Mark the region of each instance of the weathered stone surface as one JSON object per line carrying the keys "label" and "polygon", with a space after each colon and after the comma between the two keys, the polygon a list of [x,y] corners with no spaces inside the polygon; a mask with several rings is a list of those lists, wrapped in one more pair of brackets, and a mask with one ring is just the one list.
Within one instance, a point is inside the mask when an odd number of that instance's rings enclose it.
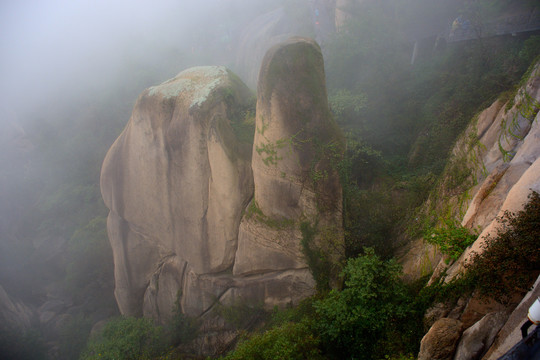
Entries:
{"label": "weathered stone surface", "polygon": [[[437,265],[433,280],[445,270],[447,275],[446,279],[450,280],[462,271],[464,262],[468,261],[473,252],[481,253],[487,236],[495,237],[501,225],[498,219],[507,211],[515,213],[523,209],[532,190],[540,193],[540,118],[538,110],[540,109],[540,64],[537,64],[525,85],[518,91],[511,108],[498,101],[479,115],[477,123],[473,122],[458,142],[453,152],[454,156],[466,152],[467,166],[472,172],[474,186],[467,190],[468,196],[457,195],[448,203],[464,205],[458,210],[466,211],[461,224],[467,227],[481,229],[480,235],[474,244],[468,248],[458,260],[449,266],[442,261]],[[504,308],[499,304],[480,304],[473,297],[460,317],[466,327],[473,325],[470,336],[481,340],[474,340],[462,350],[470,354],[462,356],[479,356],[488,349],[487,340],[491,341],[493,326],[486,325],[481,322],[474,325],[486,312],[498,312],[503,313],[514,306]],[[483,359],[496,359],[517,342],[519,335],[519,329],[526,316],[526,311],[534,299],[526,297],[513,313],[500,332],[493,346]]]}
{"label": "weathered stone surface", "polygon": [[[202,321],[215,322],[213,310],[216,304],[233,305],[239,302],[269,309],[297,303],[314,291],[315,282],[305,262],[300,243],[302,222],[310,222],[318,231],[315,241],[317,246],[342,244],[341,213],[341,186],[332,162],[340,159],[343,149],[342,138],[331,118],[327,101],[322,57],[319,46],[311,40],[296,38],[273,48],[266,57],[260,76],[254,146],[242,144],[235,132],[235,116],[248,102],[250,91],[224,67],[202,67],[186,70],[173,79],[145,91],[139,97],[128,125],[109,151],[103,165],[101,182],[103,197],[109,210],[108,231],[115,262],[115,294],[121,312],[126,315],[142,315],[164,321],[171,317],[173,308],[177,306],[186,314],[201,317]],[[328,251],[333,260],[339,259],[340,253]]]}
{"label": "weathered stone surface", "polygon": [[[461,271],[464,263],[470,256],[472,252],[481,252],[485,236],[495,235],[500,224],[497,219],[507,211],[516,212],[520,211],[528,200],[528,195],[533,191],[540,191],[540,128],[538,110],[540,106],[540,63],[533,70],[529,79],[516,95],[511,108],[498,101],[479,115],[478,120],[472,124],[458,142],[454,151],[454,155],[464,151],[463,147],[469,147],[467,159],[470,163],[466,165],[471,169],[476,185],[467,190],[469,195],[461,201],[455,199],[454,203],[461,203],[464,214],[462,224],[469,228],[480,229],[481,233],[477,240],[447,271],[449,280]],[[445,268],[444,264],[440,263],[440,267]],[[476,142],[469,141],[476,138]]]}
{"label": "weathered stone surface", "polygon": [[170,314],[177,293],[184,285],[183,278],[184,260],[197,274],[218,273],[232,267],[237,246],[236,241],[241,214],[252,195],[253,187],[250,165],[250,153],[236,141],[229,114],[246,105],[251,93],[237,77],[222,67],[200,67],[186,70],[173,79],[147,90],[139,97],[128,125],[109,151],[103,165],[101,183],[104,200],[110,211],[108,230],[114,254],[116,288],[115,292],[121,312],[130,315],[152,314]]}
{"label": "weathered stone surface", "polygon": [[493,342],[497,333],[504,324],[509,315],[504,312],[493,312],[486,315],[471,327],[464,331],[457,348],[454,360],[478,360],[489,348]]}
{"label": "weathered stone surface", "polygon": [[404,279],[410,281],[423,277],[432,273],[434,268],[440,261],[442,256],[435,245],[426,242],[422,237],[407,244],[400,249],[396,257],[401,264],[403,269]]}
{"label": "weathered stone surface", "polygon": [[[487,315],[491,313],[502,313],[507,311],[508,305],[504,305],[498,302],[493,299],[482,297],[478,294],[474,293],[467,303],[461,314],[460,319],[462,322],[465,329],[469,328],[482,319]],[[518,304],[515,302],[514,306]]]}
{"label": "weathered stone surface", "polygon": [[331,229],[336,240],[341,243],[341,189],[337,172],[332,164],[340,160],[343,149],[341,134],[332,120],[327,100],[323,60],[319,46],[313,41],[302,38],[294,38],[269,50],[264,59],[259,77],[257,105],[256,128],[253,151],[252,164],[255,187],[254,198],[241,224],[237,257],[233,271],[236,275],[253,273],[272,267],[279,270],[305,268],[300,245],[299,222],[306,221],[318,225],[319,229]]}
{"label": "weathered stone surface", "polygon": [[431,328],[421,341],[420,351],[418,355],[418,360],[452,360],[455,350],[457,344],[462,332],[462,323],[458,320],[446,318],[442,318],[435,322]]}

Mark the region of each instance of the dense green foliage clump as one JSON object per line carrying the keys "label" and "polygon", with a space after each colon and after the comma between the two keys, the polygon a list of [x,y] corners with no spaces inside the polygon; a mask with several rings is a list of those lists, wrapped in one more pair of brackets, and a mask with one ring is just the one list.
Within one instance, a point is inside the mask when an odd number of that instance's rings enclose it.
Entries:
{"label": "dense green foliage clump", "polygon": [[445,219],[441,227],[429,227],[425,232],[424,237],[428,242],[439,246],[440,251],[444,254],[448,256],[448,260],[457,260],[459,257],[467,247],[474,243],[478,236],[477,234],[473,233],[468,229],[462,226],[452,219]]}
{"label": "dense green foliage clump", "polygon": [[393,260],[384,261],[371,249],[366,247],[364,255],[349,260],[342,273],[345,287],[341,290],[332,290],[326,295],[307,300],[298,308],[274,314],[273,327],[263,333],[254,335],[243,342],[224,359],[259,359],[263,360],[278,359],[345,359],[352,358],[361,359],[384,358],[385,354],[391,353],[396,356],[400,353],[406,354],[416,352],[422,330],[421,319],[424,305],[414,299],[414,288],[404,283],[400,277],[401,267]]}
{"label": "dense green foliage clump", "polygon": [[298,360],[311,359],[316,360],[325,358],[320,355],[319,344],[319,339],[315,337],[306,324],[301,322],[300,323],[286,322],[263,333],[254,335],[250,339],[239,344],[235,351],[226,356],[223,360],[254,360],[259,359],[263,360],[270,359],[279,359]]}
{"label": "dense green foliage clump", "polygon": [[126,317],[127,318],[121,318],[108,322],[102,332],[97,336],[90,340],[87,348],[80,357],[81,360],[92,360],[96,359],[111,360],[121,359],[126,360],[148,360],[153,359],[164,353],[167,347],[165,334],[163,329],[152,324],[151,320]]}

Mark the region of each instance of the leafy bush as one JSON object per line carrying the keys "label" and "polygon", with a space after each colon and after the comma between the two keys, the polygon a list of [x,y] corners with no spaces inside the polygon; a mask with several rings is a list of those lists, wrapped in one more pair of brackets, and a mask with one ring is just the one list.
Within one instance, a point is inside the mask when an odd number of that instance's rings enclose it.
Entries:
{"label": "leafy bush", "polygon": [[316,314],[313,324],[316,333],[320,336],[323,347],[328,353],[339,358],[348,358],[352,356],[362,359],[371,359],[378,347],[384,341],[389,340],[385,336],[390,328],[409,316],[412,311],[411,302],[405,285],[400,278],[401,268],[394,260],[384,261],[376,256],[373,249],[366,248],[364,256],[349,260],[343,272],[345,280],[345,289],[340,292],[332,290],[327,297],[314,303]]}
{"label": "leafy bush", "polygon": [[229,305],[217,304],[216,311],[227,323],[229,325],[236,329],[244,329],[249,328],[258,323],[265,317],[266,313],[263,308],[262,304],[250,304],[240,300],[233,304]]}
{"label": "leafy bush", "polygon": [[245,341],[240,343],[234,351],[226,356],[223,360],[273,360],[277,359],[284,360],[303,360],[308,359],[312,360],[323,359],[318,348],[319,341],[312,333],[307,325],[303,323],[296,323],[288,322],[263,333],[255,335]]}
{"label": "leafy bush", "polygon": [[329,103],[338,124],[342,126],[353,125],[357,125],[355,122],[359,118],[361,111],[366,105],[367,99],[365,94],[361,93],[354,93],[346,89],[340,89],[329,94]]}
{"label": "leafy bush", "polygon": [[188,343],[196,338],[199,325],[195,319],[189,317],[182,313],[181,309],[179,305],[179,301],[177,301],[174,309],[173,310],[173,316],[167,325],[167,331],[169,335],[169,343],[173,346],[177,346],[181,344]]}
{"label": "leafy bush", "polygon": [[495,237],[489,236],[485,239],[482,253],[474,253],[466,267],[468,280],[475,285],[480,294],[504,302],[509,300],[516,293],[526,293],[540,272],[540,250],[538,246],[538,240],[540,236],[540,195],[534,191],[529,197],[529,202],[525,205],[524,209],[516,214],[506,212],[500,220],[502,226]]}
{"label": "leafy bush", "polygon": [[442,226],[433,228],[432,226],[425,231],[424,237],[428,242],[437,245],[442,253],[448,256],[449,259],[453,260],[457,260],[468,246],[474,243],[478,236],[477,234],[471,233],[469,229],[465,228],[452,219],[445,219]]}
{"label": "leafy bush", "polygon": [[327,292],[330,288],[331,272],[331,264],[327,254],[314,244],[315,236],[317,233],[317,229],[308,222],[301,222],[300,227],[302,236],[301,243],[304,256],[315,281],[317,290],[321,293]]}
{"label": "leafy bush", "polygon": [[154,325],[150,320],[142,318],[122,317],[108,323],[105,327],[102,332],[90,340],[86,349],[81,356],[81,360],[92,360],[96,359],[111,360],[121,359],[124,360],[139,360],[152,359],[162,354],[167,350],[166,337],[162,328]]}

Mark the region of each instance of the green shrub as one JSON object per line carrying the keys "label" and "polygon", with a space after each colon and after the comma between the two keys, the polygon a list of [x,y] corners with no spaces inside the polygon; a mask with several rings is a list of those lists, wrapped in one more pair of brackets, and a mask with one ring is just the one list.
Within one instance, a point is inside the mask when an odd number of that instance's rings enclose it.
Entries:
{"label": "green shrub", "polygon": [[477,239],[478,235],[470,232],[470,230],[462,226],[452,219],[445,219],[442,226],[433,228],[431,227],[425,231],[424,238],[430,243],[437,245],[442,253],[448,256],[449,259],[454,260],[458,259],[466,248],[472,244]]}
{"label": "green shrub", "polygon": [[395,326],[411,315],[412,309],[410,298],[405,285],[400,278],[401,268],[394,260],[384,261],[376,256],[373,249],[366,248],[364,256],[349,260],[343,272],[345,280],[345,289],[340,292],[332,290],[327,297],[314,303],[316,314],[313,324],[314,329],[321,339],[323,349],[336,358],[349,358],[353,356],[360,359],[372,359],[379,346],[384,342],[388,341],[386,334]]}
{"label": "green shrub", "polygon": [[[173,346],[179,346],[177,345],[188,343],[196,338],[198,331],[199,325],[196,319],[189,317],[182,313],[178,300],[173,310],[173,316],[167,325],[167,330],[169,337],[169,343]],[[177,296],[179,300],[180,296]]]}
{"label": "green shrub", "polygon": [[110,322],[106,325],[103,331],[89,341],[86,349],[81,356],[80,360],[92,360],[96,359],[109,360],[141,360],[152,359],[162,354],[167,350],[166,337],[162,328],[154,325],[150,320],[142,318],[125,317],[121,317]]}
{"label": "green shrub", "polygon": [[324,293],[330,290],[331,271],[332,267],[329,257],[324,251],[316,246],[315,241],[315,236],[317,232],[316,226],[312,226],[309,222],[301,222],[300,227],[302,236],[301,243],[304,256],[315,281],[318,292]]}
{"label": "green shrub", "polygon": [[288,322],[263,333],[255,335],[245,341],[240,343],[234,351],[226,356],[223,360],[303,360],[308,359],[312,360],[323,359],[318,348],[319,341],[311,332],[308,326],[303,323],[294,323]]}

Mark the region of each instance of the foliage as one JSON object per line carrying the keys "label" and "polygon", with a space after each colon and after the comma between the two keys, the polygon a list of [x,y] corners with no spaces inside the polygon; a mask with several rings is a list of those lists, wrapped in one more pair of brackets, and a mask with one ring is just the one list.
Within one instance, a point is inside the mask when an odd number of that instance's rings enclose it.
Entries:
{"label": "foliage", "polygon": [[367,98],[365,94],[361,93],[354,93],[347,89],[339,89],[329,94],[329,104],[338,124],[342,127],[346,127],[349,124],[354,124],[361,115],[361,110],[366,106]]}
{"label": "foliage", "polygon": [[475,286],[481,295],[491,297],[501,302],[508,301],[516,293],[526,293],[540,272],[540,252],[538,246],[538,239],[540,235],[540,194],[532,192],[524,209],[516,214],[505,212],[504,216],[499,219],[501,226],[496,235],[486,237],[480,253],[474,252],[470,260],[466,265],[466,275]]}
{"label": "foliage", "polygon": [[472,244],[477,239],[478,235],[470,232],[470,230],[460,225],[453,219],[444,219],[442,225],[438,227],[430,227],[425,232],[424,237],[428,242],[438,246],[441,252],[446,255],[452,260],[457,260],[466,248]]}
{"label": "foliage", "polygon": [[341,292],[332,290],[327,297],[314,303],[317,315],[313,323],[316,333],[320,336],[323,348],[329,353],[338,358],[358,357],[362,359],[371,359],[375,351],[389,328],[401,320],[409,316],[411,309],[406,287],[400,278],[402,268],[394,261],[384,261],[374,254],[374,249],[366,248],[365,255],[354,259],[350,259],[344,269],[345,287]]}
{"label": "foliage", "polygon": [[80,357],[81,360],[91,360],[95,359],[114,360],[118,359],[129,360],[139,360],[152,359],[162,354],[167,350],[166,337],[162,328],[158,326],[153,325],[151,321],[143,318],[121,317],[106,324],[105,328],[96,336],[90,339],[86,349]]}
{"label": "foliage", "polygon": [[169,340],[169,344],[173,346],[179,346],[177,345],[188,343],[196,338],[199,325],[196,319],[191,318],[182,313],[181,308],[178,301],[180,297],[177,295],[177,300],[174,307],[173,311],[173,315],[167,325],[166,329],[168,334]]}
{"label": "foliage", "polygon": [[308,326],[303,323],[296,323],[288,322],[273,328],[261,334],[254,335],[245,341],[240,343],[235,350],[226,356],[223,360],[273,360],[278,359],[286,360],[323,359],[318,348],[319,341],[311,332]]}
{"label": "foliage", "polygon": [[266,317],[266,313],[263,308],[262,304],[249,304],[242,301],[238,301],[230,305],[224,305],[220,303],[216,304],[215,310],[227,323],[229,325],[236,329],[244,329],[249,328],[256,324]]}
{"label": "foliage", "polygon": [[323,293],[330,290],[331,273],[332,265],[329,258],[329,254],[325,253],[322,249],[316,246],[315,241],[315,237],[317,234],[316,226],[312,226],[309,222],[301,222],[300,227],[302,237],[301,242],[303,253],[316,284],[317,291]]}

